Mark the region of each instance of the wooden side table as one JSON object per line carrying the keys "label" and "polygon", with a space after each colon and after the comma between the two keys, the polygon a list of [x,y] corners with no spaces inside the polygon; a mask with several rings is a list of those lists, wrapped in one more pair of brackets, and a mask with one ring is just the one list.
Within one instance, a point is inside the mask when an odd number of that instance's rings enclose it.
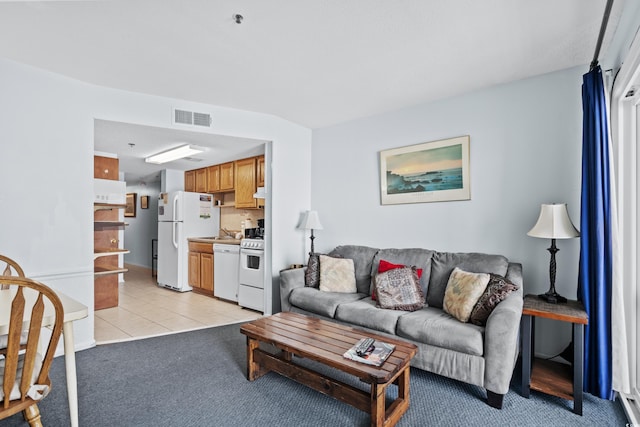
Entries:
{"label": "wooden side table", "polygon": [[[550,304],[534,295],[530,294],[525,296],[521,324],[522,354],[522,396],[529,399],[530,389],[574,401],[574,413],[582,416],[583,390],[583,379],[584,325],[588,324],[588,316],[581,302],[573,300],[563,304]],[[548,360],[534,359],[534,341],[535,321],[536,317],[544,318],[572,323],[573,351],[573,361],[572,366]]]}

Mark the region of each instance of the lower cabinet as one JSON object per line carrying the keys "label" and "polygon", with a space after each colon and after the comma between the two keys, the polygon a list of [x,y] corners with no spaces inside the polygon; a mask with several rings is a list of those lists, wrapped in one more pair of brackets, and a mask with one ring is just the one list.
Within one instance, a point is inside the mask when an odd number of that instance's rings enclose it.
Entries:
{"label": "lower cabinet", "polygon": [[188,279],[189,284],[195,292],[213,296],[214,292],[214,266],[213,249],[212,244],[193,242],[189,242],[189,249],[188,266],[189,270]]}

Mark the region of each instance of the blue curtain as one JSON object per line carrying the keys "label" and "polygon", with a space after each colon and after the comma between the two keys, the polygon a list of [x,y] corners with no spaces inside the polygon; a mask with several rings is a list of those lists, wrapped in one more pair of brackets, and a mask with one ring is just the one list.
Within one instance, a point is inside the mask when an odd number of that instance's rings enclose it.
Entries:
{"label": "blue curtain", "polygon": [[611,324],[612,253],[611,230],[609,147],[608,115],[601,68],[598,66],[583,76],[582,96],[583,100],[583,131],[580,252],[578,298],[584,303],[589,319],[585,335],[584,391],[605,399],[613,399],[612,381]]}

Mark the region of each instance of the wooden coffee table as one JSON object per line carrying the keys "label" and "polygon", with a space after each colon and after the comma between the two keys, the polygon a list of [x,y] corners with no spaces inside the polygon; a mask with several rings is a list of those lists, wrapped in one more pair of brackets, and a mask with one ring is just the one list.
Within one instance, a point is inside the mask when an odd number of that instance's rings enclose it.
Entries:
{"label": "wooden coffee table", "polygon": [[[394,426],[409,407],[410,361],[417,352],[417,347],[413,344],[312,317],[290,312],[284,312],[256,320],[241,326],[241,332],[247,336],[247,378],[252,381],[271,371],[278,373],[370,414],[372,426]],[[353,346],[362,337],[370,337],[393,344],[397,347],[382,366],[378,367],[349,360],[343,357],[344,352]],[[370,384],[370,392],[364,391],[294,363],[292,355],[313,360],[357,377],[364,382]],[[398,396],[387,408],[385,396],[386,388],[391,384],[396,384],[398,388]],[[260,342],[271,344],[282,351],[274,355],[258,347]]]}

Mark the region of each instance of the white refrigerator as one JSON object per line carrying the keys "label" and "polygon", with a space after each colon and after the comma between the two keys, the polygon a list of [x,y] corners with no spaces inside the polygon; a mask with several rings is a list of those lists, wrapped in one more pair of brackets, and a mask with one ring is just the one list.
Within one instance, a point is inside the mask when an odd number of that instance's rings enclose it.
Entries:
{"label": "white refrigerator", "polygon": [[214,206],[213,195],[189,192],[178,191],[161,194],[158,203],[158,243],[157,284],[161,286],[183,292],[192,290],[188,283],[188,237],[208,237],[217,235],[220,227],[220,208]]}

